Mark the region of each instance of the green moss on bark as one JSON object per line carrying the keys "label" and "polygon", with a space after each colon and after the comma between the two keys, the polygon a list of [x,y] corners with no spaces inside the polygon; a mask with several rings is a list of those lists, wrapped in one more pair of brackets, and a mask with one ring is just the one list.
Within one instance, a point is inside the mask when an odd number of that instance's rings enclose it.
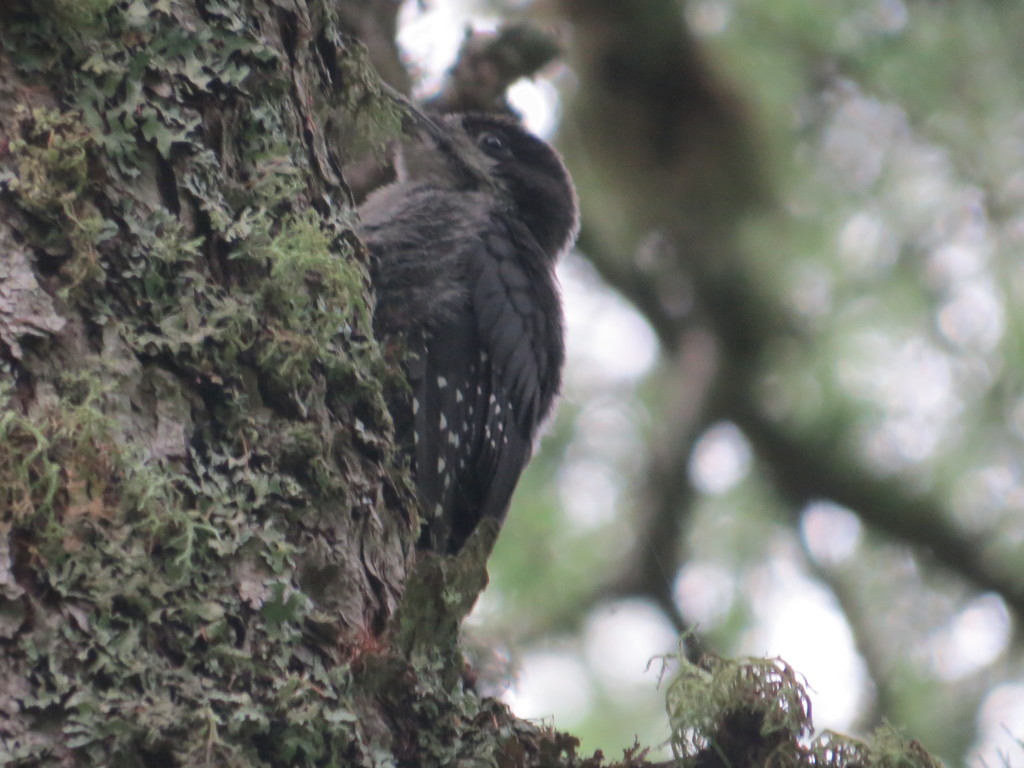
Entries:
{"label": "green moss on bark", "polygon": [[19,110],[0,109],[6,152],[0,155],[2,226],[27,248],[40,291],[48,292],[64,327],[5,359],[0,453],[0,686],[13,695],[0,697],[0,752],[13,764],[378,765],[392,742],[378,693],[354,688],[351,662],[370,647],[387,656],[387,622],[397,603],[417,527],[405,463],[395,445],[385,389],[401,378],[373,339],[367,271],[355,236],[338,147],[325,138],[333,125],[395,125],[393,107],[376,100],[360,56],[333,26],[329,12],[234,4],[103,3],[16,6],[1,35],[4,71],[17,78],[11,92],[36,94]]}

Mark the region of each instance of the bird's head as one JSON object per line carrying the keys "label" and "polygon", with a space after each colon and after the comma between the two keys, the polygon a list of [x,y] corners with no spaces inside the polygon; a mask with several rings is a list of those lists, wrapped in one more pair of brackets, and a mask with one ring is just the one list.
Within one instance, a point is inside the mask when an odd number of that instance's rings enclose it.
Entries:
{"label": "bird's head", "polygon": [[399,179],[414,181],[426,181],[450,188],[483,189],[492,188],[500,199],[528,228],[544,251],[553,260],[574,240],[578,226],[577,199],[569,174],[557,152],[548,144],[525,129],[509,116],[479,113],[455,113],[436,118],[423,118],[424,139],[403,148],[399,168]]}

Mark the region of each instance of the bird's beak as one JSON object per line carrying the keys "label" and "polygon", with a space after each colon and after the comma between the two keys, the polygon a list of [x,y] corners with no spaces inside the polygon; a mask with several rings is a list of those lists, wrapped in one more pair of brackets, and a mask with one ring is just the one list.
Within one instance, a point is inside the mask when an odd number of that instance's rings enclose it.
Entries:
{"label": "bird's beak", "polygon": [[437,122],[415,106],[409,104],[409,116],[413,123],[414,128],[418,130],[427,136],[440,146],[450,143],[450,138],[448,134]]}
{"label": "bird's beak", "polygon": [[450,138],[447,133],[434,119],[430,117],[414,104],[404,95],[386,83],[381,82],[382,89],[389,98],[398,105],[404,116],[404,128],[420,133],[428,137],[443,150],[450,145]]}

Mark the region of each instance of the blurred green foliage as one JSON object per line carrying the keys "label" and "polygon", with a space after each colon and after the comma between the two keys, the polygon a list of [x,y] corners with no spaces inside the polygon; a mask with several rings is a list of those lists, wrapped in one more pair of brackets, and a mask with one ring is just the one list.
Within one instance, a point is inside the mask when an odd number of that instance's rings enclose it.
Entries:
{"label": "blurred green foliage", "polygon": [[[792,315],[799,332],[767,347],[756,387],[764,410],[824,450],[845,456],[933,501],[945,517],[986,544],[974,556],[1019,585],[1024,583],[1024,493],[1021,460],[1024,437],[1024,339],[1018,297],[1024,284],[1020,255],[1024,229],[1024,47],[1024,4],[943,0],[854,0],[839,3],[780,0],[692,0],[679,6],[712,68],[738,93],[770,179],[773,206],[741,222],[743,268]],[[696,492],[679,546],[685,553],[683,576],[694,563],[720,569],[730,586],[711,622],[698,627],[720,653],[786,654],[785,648],[757,646],[773,618],[757,607],[772,586],[758,581],[759,570],[785,560],[805,584],[823,587],[849,628],[862,673],[854,681],[856,710],[829,725],[864,734],[887,718],[953,765],[984,758],[993,766],[997,747],[1013,765],[1024,758],[1010,734],[1022,734],[1023,687],[1012,707],[991,693],[999,684],[1024,682],[1011,611],[999,596],[983,595],[963,572],[935,566],[909,530],[897,541],[866,525],[858,529],[847,553],[830,561],[809,531],[810,513],[792,508],[756,459],[723,491]],[[632,440],[647,440],[664,424],[655,411],[665,387],[688,386],[657,366],[642,379],[567,392],[556,423],[521,486],[491,565],[492,582],[475,632],[508,639],[528,671],[530,653],[551,646],[584,652],[591,614],[617,597],[603,589],[626,565],[637,500],[646,483],[644,457],[633,454],[613,466],[579,427],[598,399],[634,413]],[[637,734],[648,744],[668,737],[652,674],[647,699],[616,695],[590,666],[595,688],[581,722],[554,721],[610,754]],[[585,523],[565,510],[574,469],[581,465],[613,489],[615,514]],[[822,617],[810,614],[795,632],[812,633]],[[725,453],[744,449],[743,435]],[[800,671],[802,659],[786,657]]]}

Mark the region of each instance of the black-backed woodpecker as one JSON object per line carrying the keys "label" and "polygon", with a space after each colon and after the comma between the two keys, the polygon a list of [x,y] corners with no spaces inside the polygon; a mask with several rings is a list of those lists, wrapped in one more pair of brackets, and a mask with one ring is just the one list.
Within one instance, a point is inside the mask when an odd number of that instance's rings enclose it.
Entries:
{"label": "black-backed woodpecker", "polygon": [[503,520],[519,477],[531,456],[538,429],[550,412],[560,386],[565,355],[562,308],[554,268],[559,257],[573,242],[577,231],[577,203],[572,182],[556,151],[508,117],[488,114],[453,114],[434,118],[421,117],[420,137],[402,147],[396,165],[397,181],[374,192],[359,209],[362,236],[370,251],[376,300],[375,324],[380,334],[405,337],[409,348],[408,376],[412,390],[411,413],[418,494],[427,519],[426,546],[447,553],[457,552],[482,518]]}

